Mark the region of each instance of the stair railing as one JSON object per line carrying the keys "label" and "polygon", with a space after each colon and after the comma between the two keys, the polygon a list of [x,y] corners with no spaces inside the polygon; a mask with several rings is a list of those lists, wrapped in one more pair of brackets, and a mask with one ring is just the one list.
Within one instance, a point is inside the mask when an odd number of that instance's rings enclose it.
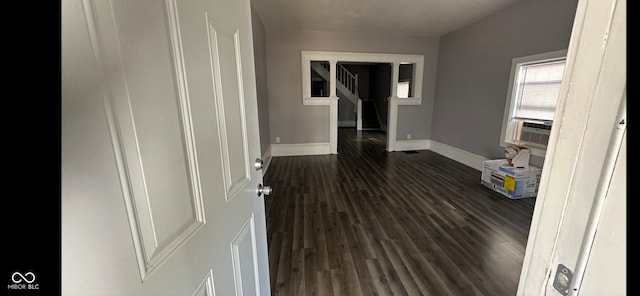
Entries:
{"label": "stair railing", "polygon": [[[349,90],[350,93],[354,95],[355,101],[360,100],[358,89],[358,74],[354,74],[349,71],[344,66],[340,64],[335,64],[337,65],[336,74],[336,80]],[[330,64],[326,62],[319,62],[318,64],[322,66],[330,74]]]}
{"label": "stair railing", "polygon": [[343,65],[339,64],[337,64],[337,80],[343,84],[351,93],[355,95],[356,101],[359,97],[358,96],[358,79],[357,74],[355,75],[348,71]]}

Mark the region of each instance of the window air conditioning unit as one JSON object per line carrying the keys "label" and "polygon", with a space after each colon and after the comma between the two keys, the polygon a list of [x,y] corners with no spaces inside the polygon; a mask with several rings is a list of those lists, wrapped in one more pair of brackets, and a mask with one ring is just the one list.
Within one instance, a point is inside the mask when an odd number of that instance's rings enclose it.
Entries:
{"label": "window air conditioning unit", "polygon": [[547,145],[549,140],[551,128],[551,124],[538,123],[526,121],[525,120],[522,124],[519,140],[543,145]]}

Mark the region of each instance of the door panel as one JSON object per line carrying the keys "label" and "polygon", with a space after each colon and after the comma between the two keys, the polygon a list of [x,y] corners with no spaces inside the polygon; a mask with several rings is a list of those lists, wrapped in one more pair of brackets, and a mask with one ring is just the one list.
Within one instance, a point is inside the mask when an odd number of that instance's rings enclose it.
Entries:
{"label": "door panel", "polygon": [[256,281],[257,270],[255,238],[255,231],[254,218],[251,217],[236,236],[232,243],[235,283],[236,295],[257,295],[259,287],[259,282]]}
{"label": "door panel", "polygon": [[124,1],[63,0],[62,5],[63,141],[62,208],[62,288],[65,295],[237,295],[269,294],[264,200],[255,193],[262,180],[262,174],[252,168],[250,160],[260,155],[249,1]]}
{"label": "door panel", "polygon": [[214,288],[212,272],[210,271],[204,279],[198,288],[194,294],[193,292],[193,296],[211,296],[215,295],[214,292]]}
{"label": "door panel", "polygon": [[214,71],[213,73],[216,92],[216,102],[218,117],[221,121],[220,137],[223,161],[225,168],[225,177],[226,199],[230,200],[250,179],[249,170],[250,168],[246,135],[246,126],[245,107],[243,94],[242,67],[240,56],[239,32],[228,27],[212,19],[207,17],[209,32],[211,57]]}
{"label": "door panel", "polygon": [[125,197],[134,238],[143,279],[168,257],[170,253],[183,243],[203,225],[205,217],[202,200],[198,168],[195,157],[195,146],[189,100],[184,79],[183,59],[179,34],[174,34],[178,29],[175,2],[166,2],[150,1],[114,1],[113,5],[116,27],[116,37],[125,78],[127,95],[113,100],[114,119],[109,128],[119,132],[118,139],[113,142],[124,148],[114,147],[119,159],[123,159],[121,166],[127,173],[122,185],[127,191]]}

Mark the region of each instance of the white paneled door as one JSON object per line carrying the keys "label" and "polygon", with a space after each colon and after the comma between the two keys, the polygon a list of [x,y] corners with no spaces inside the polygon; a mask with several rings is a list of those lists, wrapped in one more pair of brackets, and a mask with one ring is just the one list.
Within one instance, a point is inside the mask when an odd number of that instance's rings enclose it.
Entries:
{"label": "white paneled door", "polygon": [[260,155],[250,10],[249,0],[165,0],[63,0],[61,4],[62,32],[62,289],[63,295],[269,295],[269,287],[264,197],[257,194],[257,187],[262,184],[262,173],[254,167],[254,160]]}

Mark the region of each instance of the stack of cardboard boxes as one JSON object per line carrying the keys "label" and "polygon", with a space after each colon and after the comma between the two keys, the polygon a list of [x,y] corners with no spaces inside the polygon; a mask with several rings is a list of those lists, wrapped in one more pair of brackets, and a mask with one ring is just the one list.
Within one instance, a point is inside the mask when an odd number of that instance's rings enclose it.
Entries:
{"label": "stack of cardboard boxes", "polygon": [[499,159],[495,160],[484,160],[481,180],[481,184],[512,199],[536,197],[540,181],[541,172],[541,168],[528,165],[526,168],[520,168],[510,165],[508,159]]}

